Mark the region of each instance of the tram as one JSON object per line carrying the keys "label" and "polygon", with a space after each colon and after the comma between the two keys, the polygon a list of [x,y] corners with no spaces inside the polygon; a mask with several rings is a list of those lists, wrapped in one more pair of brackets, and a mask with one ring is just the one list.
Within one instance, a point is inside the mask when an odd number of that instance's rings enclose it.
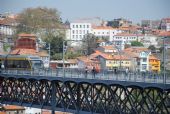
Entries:
{"label": "tram", "polygon": [[42,69],[44,67],[43,62],[40,57],[36,56],[24,55],[0,55],[0,67],[1,69],[12,70],[29,70]]}

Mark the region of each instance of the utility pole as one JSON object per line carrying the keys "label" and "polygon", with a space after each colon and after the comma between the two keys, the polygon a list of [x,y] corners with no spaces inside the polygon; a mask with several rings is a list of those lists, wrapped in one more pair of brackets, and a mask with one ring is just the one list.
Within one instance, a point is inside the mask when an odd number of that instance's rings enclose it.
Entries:
{"label": "utility pole", "polygon": [[50,63],[51,51],[51,44],[49,42],[49,66],[50,68]]}
{"label": "utility pole", "polygon": [[[65,52],[67,49],[65,45],[65,41],[67,44],[67,41],[72,41],[77,42],[77,40],[63,40],[63,50],[62,54],[63,64],[63,77],[65,77]],[[78,41],[83,41],[81,40],[80,40]]]}
{"label": "utility pole", "polygon": [[166,81],[166,76],[165,69],[165,65],[166,59],[165,61],[166,54],[165,50],[166,51],[165,45],[165,41],[166,37],[164,37],[163,40],[163,82],[165,85]]}
{"label": "utility pole", "polygon": [[64,57],[65,53],[64,55],[65,51],[64,52],[65,44],[65,40],[63,40],[63,77],[65,77],[65,55]]}

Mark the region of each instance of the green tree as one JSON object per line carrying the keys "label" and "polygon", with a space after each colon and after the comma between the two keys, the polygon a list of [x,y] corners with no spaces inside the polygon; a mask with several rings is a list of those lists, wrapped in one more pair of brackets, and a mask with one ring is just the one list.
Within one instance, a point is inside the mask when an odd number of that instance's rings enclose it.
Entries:
{"label": "green tree", "polygon": [[17,22],[18,20],[19,25],[17,27],[17,33],[25,32],[26,33],[31,33],[44,32],[44,30],[47,34],[47,32],[51,32],[55,29],[57,28],[57,29],[61,27],[61,25],[62,21],[61,23],[60,12],[59,14],[58,10],[51,8],[46,8],[39,7],[37,8],[28,8],[24,10],[19,14],[18,18]]}
{"label": "green tree", "polygon": [[111,20],[113,21],[108,21],[107,26],[112,26],[110,27],[118,28],[120,26],[118,21]]}
{"label": "green tree", "polygon": [[75,59],[77,57],[82,55],[80,52],[76,51],[77,52],[69,51],[66,53],[66,58],[69,59]]}
{"label": "green tree", "polygon": [[4,43],[3,45],[3,49],[6,53],[7,52],[12,49],[11,48],[10,44]]}
{"label": "green tree", "polygon": [[36,8],[28,8],[24,10],[19,14],[17,22],[19,23],[17,27],[17,33],[30,33],[35,34],[45,42],[48,44],[49,42],[51,45],[51,57],[54,58],[60,58],[59,54],[57,55],[56,53],[62,53],[62,43],[65,37],[65,28],[64,28],[61,20],[59,11],[56,9],[43,7],[40,7]]}
{"label": "green tree", "polygon": [[52,57],[52,59],[57,60],[61,60],[62,58],[62,53],[55,53]]}
{"label": "green tree", "polygon": [[125,49],[128,48],[130,48],[132,46],[128,44],[125,44]]}
{"label": "green tree", "polygon": [[85,49],[85,53],[88,55],[91,55],[89,54],[93,53],[94,49],[96,49],[97,45],[97,42],[98,38],[92,34],[90,33],[91,34],[87,34],[83,40],[83,42],[82,47],[84,51]]}
{"label": "green tree", "polygon": [[144,46],[143,43],[136,41],[132,41],[131,44],[131,46]]}
{"label": "green tree", "polygon": [[147,48],[149,49],[153,52],[157,51],[156,50],[156,47],[153,45],[151,45]]}

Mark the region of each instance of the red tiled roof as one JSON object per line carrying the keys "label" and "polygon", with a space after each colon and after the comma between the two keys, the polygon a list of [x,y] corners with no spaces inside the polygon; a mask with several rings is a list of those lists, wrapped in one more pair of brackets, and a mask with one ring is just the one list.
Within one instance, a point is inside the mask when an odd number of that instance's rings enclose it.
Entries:
{"label": "red tiled roof", "polygon": [[18,48],[13,50],[9,53],[11,54],[15,54],[24,55],[37,55],[41,57],[48,56],[48,53],[45,51],[36,52],[36,50],[34,49],[28,49]]}
{"label": "red tiled roof", "polygon": [[152,55],[151,56],[150,54],[149,59],[160,60],[158,58]]}
{"label": "red tiled roof", "polygon": [[115,28],[108,26],[94,26],[93,29],[102,29],[113,30]]}
{"label": "red tiled roof", "polygon": [[15,49],[10,52],[10,54],[14,54],[27,55],[36,55],[37,54],[36,50],[32,49],[22,49],[18,48],[16,49]]}
{"label": "red tiled roof", "polygon": [[110,49],[115,50],[114,46],[115,47],[114,45],[111,45],[107,46],[100,46],[105,49]]}
{"label": "red tiled roof", "polygon": [[82,57],[78,57],[78,59],[86,63],[88,63],[93,62],[93,61],[89,59],[89,58],[85,56],[80,56]]}
{"label": "red tiled roof", "polygon": [[0,20],[0,24],[5,25],[11,25],[11,24],[16,22],[16,20],[12,18],[6,18],[2,20]]}
{"label": "red tiled roof", "polygon": [[123,33],[119,33],[116,35],[114,36],[144,36],[140,34],[135,34]]}
{"label": "red tiled roof", "polygon": [[129,47],[131,48],[127,48],[123,50],[125,51],[138,52],[145,51],[149,51],[147,48],[143,47]]}
{"label": "red tiled roof", "polygon": [[6,114],[6,112],[0,112],[0,114]]}
{"label": "red tiled roof", "polygon": [[96,51],[94,55],[98,56],[99,55],[104,58],[110,60],[114,59],[113,58],[110,54],[108,54],[98,51]]}
{"label": "red tiled roof", "polygon": [[140,57],[139,56],[139,54],[134,52],[128,51],[124,51],[125,53],[126,54],[131,57],[134,58]]}
{"label": "red tiled roof", "polygon": [[166,37],[170,37],[170,31],[162,31],[157,35],[159,36]]}
{"label": "red tiled roof", "polygon": [[8,106],[4,106],[2,107],[6,110],[25,110],[25,108],[20,106],[12,105],[6,105]]}
{"label": "red tiled roof", "polygon": [[113,58],[117,60],[129,60],[129,58],[127,56],[123,55],[114,55]]}
{"label": "red tiled roof", "polygon": [[[70,114],[72,113],[62,112],[55,112],[55,114]],[[42,114],[51,114],[51,111],[42,111]]]}
{"label": "red tiled roof", "polygon": [[42,57],[44,56],[48,56],[48,53],[46,51],[42,51],[37,53],[36,54]]}
{"label": "red tiled roof", "polygon": [[17,35],[20,37],[36,37],[36,35],[32,34],[31,34],[22,33]]}

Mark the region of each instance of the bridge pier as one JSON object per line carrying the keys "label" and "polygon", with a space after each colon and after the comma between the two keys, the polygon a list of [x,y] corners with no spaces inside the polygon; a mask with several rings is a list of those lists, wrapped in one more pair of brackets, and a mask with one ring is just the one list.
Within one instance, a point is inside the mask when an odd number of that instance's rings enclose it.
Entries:
{"label": "bridge pier", "polygon": [[51,95],[52,99],[51,97],[52,109],[51,114],[55,114],[56,102],[56,88],[57,90],[55,81],[51,81],[52,87],[52,97]]}
{"label": "bridge pier", "polygon": [[77,86],[77,114],[79,114],[80,106],[80,95],[81,97],[80,91],[80,87],[78,83]]}

